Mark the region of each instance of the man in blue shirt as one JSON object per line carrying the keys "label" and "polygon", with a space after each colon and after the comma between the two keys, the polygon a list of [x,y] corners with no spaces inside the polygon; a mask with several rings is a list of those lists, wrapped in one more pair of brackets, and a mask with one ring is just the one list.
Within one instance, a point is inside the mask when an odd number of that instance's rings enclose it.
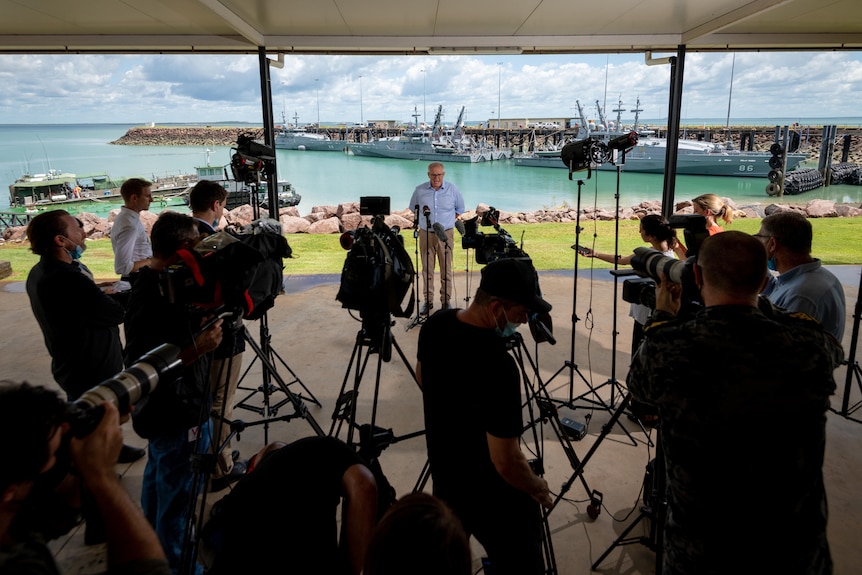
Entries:
{"label": "man in blue shirt", "polygon": [[442,163],[435,162],[428,165],[429,181],[419,185],[415,189],[409,203],[409,208],[417,211],[420,243],[420,251],[423,255],[422,266],[425,288],[423,293],[425,301],[420,311],[421,315],[427,315],[433,307],[435,261],[440,261],[440,278],[441,282],[440,295],[442,309],[449,309],[452,291],[453,273],[452,248],[454,240],[454,228],[456,219],[465,211],[463,198],[457,187],[452,183],[444,182],[445,170]]}
{"label": "man in blue shirt", "polygon": [[836,276],[822,266],[820,260],[811,256],[811,250],[813,233],[811,223],[799,212],[783,212],[770,215],[763,219],[758,234],[753,234],[765,244],[769,261],[769,268],[780,273],[777,277],[771,277],[762,294],[776,305],[793,312],[803,312],[817,320],[823,325],[825,330],[841,342],[846,322],[846,310],[845,297],[842,285]]}

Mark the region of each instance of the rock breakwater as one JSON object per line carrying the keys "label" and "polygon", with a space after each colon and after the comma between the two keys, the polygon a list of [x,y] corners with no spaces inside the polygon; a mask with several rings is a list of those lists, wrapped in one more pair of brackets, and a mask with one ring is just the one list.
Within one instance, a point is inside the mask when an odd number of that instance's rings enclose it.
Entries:
{"label": "rock breakwater", "polygon": [[235,144],[239,135],[244,134],[249,134],[255,139],[263,139],[263,129],[246,127],[137,127],[129,129],[125,135],[109,144],[116,145],[176,146],[205,146],[209,145],[226,146],[231,146]]}

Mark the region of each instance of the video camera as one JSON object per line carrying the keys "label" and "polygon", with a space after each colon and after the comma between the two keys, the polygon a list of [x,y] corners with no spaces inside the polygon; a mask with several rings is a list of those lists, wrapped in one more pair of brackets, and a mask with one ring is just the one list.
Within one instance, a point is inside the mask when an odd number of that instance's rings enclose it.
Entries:
{"label": "video camera", "polygon": [[342,271],[340,287],[336,297],[343,307],[359,311],[363,317],[376,318],[387,317],[390,313],[398,317],[407,317],[411,315],[414,302],[412,298],[406,307],[402,307],[402,302],[413,281],[414,273],[413,263],[405,248],[399,226],[386,226],[385,217],[389,212],[389,197],[361,197],[360,202],[360,215],[372,215],[371,225],[344,232],[340,238],[340,245],[348,251]]}
{"label": "video camera", "polygon": [[622,296],[624,301],[643,305],[654,310],[656,303],[655,287],[663,271],[670,282],[682,284],[682,293],[680,314],[689,314],[702,304],[698,288],[694,279],[693,266],[696,261],[701,243],[708,235],[705,218],[700,215],[673,215],[668,221],[671,228],[684,230],[687,260],[680,260],[666,256],[652,248],[639,247],[634,250],[635,254],[631,261],[631,266],[640,278],[626,280],[623,285]]}
{"label": "video camera", "polygon": [[[515,241],[499,224],[499,211],[493,207],[489,207],[488,211],[484,212],[480,219],[479,215],[469,220],[464,220],[464,234],[462,238],[462,249],[474,249],[476,262],[480,264],[486,264],[504,258],[528,257],[526,253],[517,245]],[[486,234],[478,230],[479,222],[483,226],[493,226],[497,233],[491,234]]]}
{"label": "video camera", "polygon": [[275,153],[272,148],[257,141],[249,134],[240,134],[237,139],[237,143],[233,150],[231,161],[231,168],[235,181],[247,184],[257,184],[261,179],[261,174],[265,175],[272,171]]}
{"label": "video camera", "polygon": [[68,405],[66,413],[66,420],[70,425],[72,433],[79,438],[89,435],[98,425],[104,414],[101,403],[106,401],[116,406],[121,414],[129,413],[134,405],[153,391],[160,382],[165,382],[176,376],[183,362],[179,359],[180,349],[172,344],[164,344],[147,353],[128,368],[87,391],[76,400]]}
{"label": "video camera", "polygon": [[172,303],[187,304],[206,310],[224,306],[240,310],[244,319],[257,320],[274,305],[274,300],[283,290],[283,259],[292,257],[292,250],[281,231],[281,225],[277,220],[259,219],[237,231],[222,231],[206,237],[197,244],[193,250],[178,250],[179,262],[166,267],[160,275],[160,288],[162,295]]}

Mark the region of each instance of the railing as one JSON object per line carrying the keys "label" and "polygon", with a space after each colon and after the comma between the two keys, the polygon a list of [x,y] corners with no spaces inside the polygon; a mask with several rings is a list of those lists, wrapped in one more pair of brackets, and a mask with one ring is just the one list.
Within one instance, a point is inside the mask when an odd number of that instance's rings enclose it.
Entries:
{"label": "railing", "polygon": [[25,226],[28,225],[34,214],[25,214],[10,212],[0,212],[0,232],[5,232],[5,230],[11,227]]}

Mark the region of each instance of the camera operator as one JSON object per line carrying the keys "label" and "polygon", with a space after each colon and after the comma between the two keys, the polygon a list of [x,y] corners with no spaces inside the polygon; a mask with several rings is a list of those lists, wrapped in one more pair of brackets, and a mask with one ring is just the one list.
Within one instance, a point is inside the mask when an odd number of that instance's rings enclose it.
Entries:
{"label": "camera operator", "polygon": [[193,492],[194,474],[190,460],[195,450],[199,453],[208,452],[210,435],[209,416],[211,401],[209,387],[210,352],[216,349],[222,338],[221,320],[217,320],[199,335],[195,335],[207,319],[184,304],[171,301],[161,293],[160,273],[177,260],[177,250],[194,248],[199,236],[195,220],[187,215],[167,211],[161,213],[152,230],[153,256],[151,264],[143,268],[132,289],[125,325],[126,343],[126,362],[130,364],[153,348],[164,343],[171,343],[184,350],[180,355],[184,365],[180,379],[162,384],[136,405],[133,414],[133,425],[137,433],[148,440],[149,454],[142,485],[142,505],[147,518],[155,528],[173,570],[179,570],[190,501],[198,494]]}
{"label": "camera operator", "polygon": [[[74,502],[61,500],[62,487],[72,493],[78,493],[68,484],[82,481],[94,495],[96,504],[107,528],[107,559],[110,572],[146,575],[168,575],[170,571],[155,533],[118,479],[114,465],[123,442],[117,409],[110,403],[104,403],[105,413],[96,429],[84,438],[67,440],[68,425],[64,421],[67,404],[53,391],[23,383],[0,381],[0,449],[4,462],[0,472],[0,571],[6,575],[59,574],[59,569],[45,541],[62,533],[52,532],[48,524],[61,510],[74,506]],[[77,477],[67,473],[68,455],[72,461]]]}
{"label": "camera operator", "polygon": [[812,225],[805,216],[796,212],[784,212],[770,215],[762,219],[760,231],[753,235],[761,240],[766,248],[769,268],[781,274],[776,277],[771,277],[762,294],[776,305],[790,311],[806,313],[821,322],[826,330],[840,342],[843,337],[846,321],[846,306],[843,288],[837,277],[822,266],[820,260],[811,256],[813,233]]}
{"label": "camera operator", "polygon": [[[237,314],[235,318],[228,318],[223,324],[223,340],[214,352],[209,377],[210,386],[213,396],[212,411],[213,415],[211,423],[214,435],[210,449],[216,454],[216,464],[210,476],[212,491],[220,491],[243,476],[246,470],[246,462],[239,460],[239,453],[232,450],[230,443],[225,444],[231,432],[229,421],[233,418],[234,397],[239,382],[245,343],[242,332],[244,328],[241,316]],[[223,214],[227,198],[227,192],[223,186],[212,180],[200,180],[189,193],[189,204],[201,238],[215,233]]]}
{"label": "camera operator", "polygon": [[[547,313],[552,306],[541,298],[536,270],[527,260],[505,258],[489,263],[483,270],[480,285],[468,309],[440,311],[424,322],[419,335],[416,374],[423,391],[426,437],[434,494],[450,505],[468,533],[474,535],[484,547],[495,573],[526,575],[543,572],[540,505],[550,508],[552,504],[547,482],[534,473],[519,446],[519,439],[523,431],[520,376],[514,358],[506,350],[519,324],[527,323],[529,313]],[[451,349],[470,351],[464,354],[451,354]]]}
{"label": "camera operator", "polygon": [[[442,309],[449,309],[453,286],[453,257],[454,227],[457,219],[465,210],[463,198],[458,188],[450,182],[444,182],[445,170],[442,163],[435,162],[428,165],[428,181],[416,187],[410,199],[409,209],[420,211],[414,217],[418,217],[418,224],[423,275],[425,283],[425,301],[420,311],[420,315],[428,315],[433,308],[435,261],[440,261],[440,277],[441,285],[440,294]],[[437,234],[445,235],[446,242]]]}
{"label": "camera operator", "polygon": [[668,511],[664,531],[663,573],[831,573],[831,560],[826,537],[827,509],[822,473],[824,455],[826,411],[835,386],[833,371],[842,362],[842,347],[814,319],[782,311],[758,295],[767,278],[766,251],[760,241],[745,233],[730,231],[705,238],[693,271],[705,307],[692,318],[674,319],[680,305],[681,285],[669,282],[662,272],[655,312],[646,325],[644,340],[635,356],[626,382],[634,398],[657,405],[660,416],[660,438],[666,469]]}
{"label": "camera operator", "polygon": [[[69,400],[74,400],[94,386],[123,370],[122,344],[119,333],[119,324],[123,322],[125,313],[123,307],[99,288],[90,276],[83,273],[79,259],[83,251],[84,231],[78,220],[63,210],[51,210],[35,216],[28,225],[27,234],[33,253],[40,256],[40,260],[31,270],[27,278],[26,287],[33,313],[41,329],[47,349],[52,359],[51,369],[54,379],[66,393]],[[145,455],[144,449],[124,445],[119,456],[119,463],[132,463]]]}

